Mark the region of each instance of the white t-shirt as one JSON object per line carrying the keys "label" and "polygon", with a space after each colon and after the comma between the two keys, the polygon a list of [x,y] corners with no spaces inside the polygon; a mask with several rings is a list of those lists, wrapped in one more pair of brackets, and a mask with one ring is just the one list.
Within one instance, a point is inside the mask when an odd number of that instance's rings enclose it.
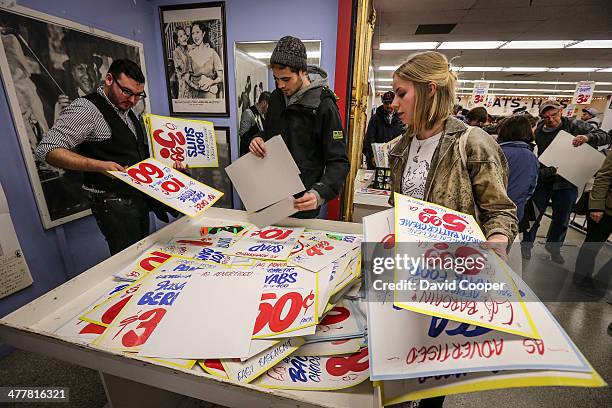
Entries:
{"label": "white t-shirt", "polygon": [[427,178],[431,165],[432,158],[439,141],[443,133],[441,132],[425,140],[419,140],[415,137],[413,138],[410,146],[410,150],[407,162],[403,173],[401,190],[402,194],[419,199],[424,199],[425,186]]}

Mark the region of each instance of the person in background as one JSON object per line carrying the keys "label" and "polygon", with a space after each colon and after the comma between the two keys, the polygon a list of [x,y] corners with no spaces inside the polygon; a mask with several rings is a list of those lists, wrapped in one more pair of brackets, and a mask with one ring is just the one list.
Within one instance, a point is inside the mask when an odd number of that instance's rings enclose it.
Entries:
{"label": "person in background", "polygon": [[249,147],[251,153],[262,158],[266,156],[265,141],[277,135],[281,135],[300,171],[300,177],[306,189],[294,202],[294,207],[298,212],[292,217],[303,218],[314,218],[318,216],[324,203],[338,196],[343,187],[349,168],[345,137],[334,91],[329,89],[326,72],[318,67],[308,67],[306,49],[301,40],[291,36],[285,36],[278,41],[270,59],[270,64],[277,87],[271,94],[262,137],[254,137]]}
{"label": "person in background", "polygon": [[464,110],[462,106],[458,104],[455,104],[453,108],[453,115],[457,118],[462,121],[465,121],[465,115],[461,112]]}
{"label": "person in background", "polygon": [[[391,190],[405,195],[437,204],[458,211],[473,215],[482,229],[487,241],[485,245],[505,259],[508,243],[512,243],[517,233],[516,207],[507,194],[508,166],[505,156],[496,141],[477,127],[470,128],[452,115],[457,79],[445,55],[434,51],[412,54],[393,74],[393,87],[396,95],[393,102],[399,118],[408,127],[401,139],[390,152]],[[420,407],[439,407],[443,406],[444,396],[420,401]],[[393,194],[389,200],[393,206]]]}
{"label": "person in background", "polygon": [[200,22],[194,22],[191,26],[191,34],[194,44],[189,50],[189,56],[191,57],[192,69],[190,81],[186,83],[192,87],[192,98],[211,99],[219,98],[223,82],[223,64],[215,49],[211,47],[210,40],[210,34],[204,23]]}
{"label": "person in background", "polygon": [[[552,261],[562,265],[565,261],[560,251],[564,241],[569,223],[570,215],[578,193],[578,187],[574,185],[556,173],[556,168],[540,165],[538,181],[533,197],[534,204],[537,209],[537,218],[529,230],[523,236],[521,250],[524,259],[531,259],[531,252],[542,217],[550,201],[552,201],[552,220],[547,234],[545,248],[549,253]],[[562,116],[562,105],[553,98],[540,104],[540,115],[541,121],[537,126],[534,132],[538,158],[544,152],[553,141],[561,130],[575,136],[572,140],[572,144],[576,147],[586,143],[594,147],[605,145],[610,143],[608,134],[582,121]]]}
{"label": "person in background", "polygon": [[472,126],[476,126],[481,128],[487,123],[488,119],[488,113],[484,107],[475,107],[470,110],[466,116],[466,120],[465,121],[468,125]]}
{"label": "person in background", "polygon": [[498,135],[497,140],[508,162],[509,171],[508,180],[508,195],[515,204],[517,208],[517,217],[519,222],[522,220],[526,203],[533,194],[536,187],[539,168],[539,163],[537,158],[533,152],[534,145],[534,137],[531,124],[526,115],[514,115],[504,119],[498,127]]}
{"label": "person in background", "polygon": [[249,147],[250,143],[254,137],[263,133],[265,117],[267,112],[270,98],[270,92],[264,91],[259,96],[257,103],[251,106],[244,112],[242,114],[238,133],[240,142],[239,154],[241,156],[249,152]]}
{"label": "person in background", "polygon": [[363,153],[365,156],[368,169],[375,169],[374,155],[372,148],[372,143],[386,143],[403,133],[403,126],[401,122],[397,117],[391,104],[395,96],[392,90],[381,95],[382,105],[378,106],[374,115],[370,118],[363,144]]}
{"label": "person in background", "polygon": [[602,287],[597,289],[593,274],[595,262],[597,255],[606,242],[612,232],[612,154],[608,154],[601,168],[595,176],[593,187],[589,195],[587,226],[587,234],[577,257],[573,281],[578,286],[597,291],[601,293],[607,288],[608,296],[612,299],[610,292],[610,280],[612,276],[612,259],[608,260],[606,264],[601,268],[596,276]]}
{"label": "person in background", "polygon": [[600,113],[599,112],[596,108],[591,107],[582,109],[582,114],[580,119],[583,121],[588,123],[598,129],[601,127],[601,120],[596,116]]}
{"label": "person in background", "polygon": [[173,37],[176,47],[173,51],[173,60],[176,78],[178,84],[177,99],[190,98],[190,91],[194,86],[189,87],[187,83],[190,79],[191,63],[191,59],[189,55],[188,38],[184,27],[178,26],[173,33]]}
{"label": "person in background", "polygon": [[111,256],[149,235],[149,211],[153,211],[161,220],[168,222],[168,208],[125,183],[111,176],[107,171],[121,171],[149,157],[144,129],[132,109],[140,98],[145,98],[144,86],[145,78],[140,68],[135,62],[125,59],[115,59],[109,68],[104,85],[88,95],[76,99],[62,111],[61,115],[43,138],[36,149],[37,158],[59,168],[84,172],[83,189],[87,192],[93,215],[108,244]]}

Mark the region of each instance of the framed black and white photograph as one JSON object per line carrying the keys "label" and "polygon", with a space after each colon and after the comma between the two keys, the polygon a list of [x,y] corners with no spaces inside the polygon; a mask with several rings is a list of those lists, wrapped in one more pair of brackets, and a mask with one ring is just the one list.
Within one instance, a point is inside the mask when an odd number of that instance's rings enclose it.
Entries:
{"label": "framed black and white photograph", "polygon": [[227,73],[227,59],[224,2],[203,3],[160,7],[160,20],[169,107],[171,115],[222,117],[229,117],[229,107]]}
{"label": "framed black and white photograph", "polygon": [[105,74],[113,60],[119,58],[128,58],[139,64],[146,76],[143,47],[141,43],[87,26],[19,6],[0,10],[0,66],[4,86],[43,226],[50,228],[90,214],[89,205],[82,187],[82,173],[53,167],[35,157],[34,150],[43,136],[51,127],[63,108],[74,99],[96,91],[103,83]]}
{"label": "framed black and white photograph", "polygon": [[233,209],[233,186],[225,170],[231,163],[230,131],[229,127],[220,127],[216,126],[214,127],[217,144],[218,164],[218,168],[197,168],[191,169],[191,174],[193,178],[203,183],[223,192],[225,194],[212,206]]}

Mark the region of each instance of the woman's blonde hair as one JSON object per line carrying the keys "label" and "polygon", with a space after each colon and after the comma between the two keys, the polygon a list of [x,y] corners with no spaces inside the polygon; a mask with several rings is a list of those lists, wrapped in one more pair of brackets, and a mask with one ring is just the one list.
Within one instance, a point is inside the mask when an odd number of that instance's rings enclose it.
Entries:
{"label": "woman's blonde hair", "polygon": [[[453,107],[456,102],[455,91],[457,80],[456,74],[451,71],[449,62],[443,54],[433,51],[428,51],[411,55],[400,67],[395,70],[394,75],[406,81],[410,81],[414,84],[415,94],[415,99],[413,117],[413,124],[408,126],[410,133],[417,134],[426,129],[432,129],[434,125],[446,119],[452,112]],[[429,96],[429,86],[432,82],[437,87],[433,96]]]}

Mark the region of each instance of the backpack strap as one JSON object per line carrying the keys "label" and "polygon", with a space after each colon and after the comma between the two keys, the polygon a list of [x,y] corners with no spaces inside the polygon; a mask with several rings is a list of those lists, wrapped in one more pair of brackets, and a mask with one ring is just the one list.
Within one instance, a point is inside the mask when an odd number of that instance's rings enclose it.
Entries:
{"label": "backpack strap", "polygon": [[465,168],[467,168],[467,156],[466,147],[468,140],[469,135],[473,129],[475,127],[468,125],[467,124],[467,129],[461,137],[460,136],[459,143],[459,149],[461,160]]}

